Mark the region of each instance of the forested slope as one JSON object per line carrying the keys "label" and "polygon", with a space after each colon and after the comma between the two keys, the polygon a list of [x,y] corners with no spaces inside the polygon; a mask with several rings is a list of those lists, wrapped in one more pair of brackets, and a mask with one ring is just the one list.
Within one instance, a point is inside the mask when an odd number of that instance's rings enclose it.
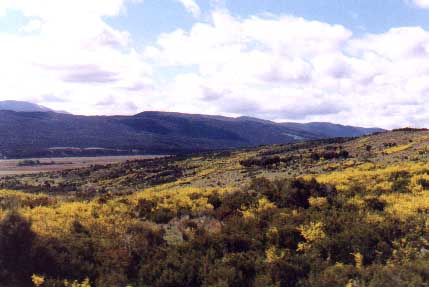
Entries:
{"label": "forested slope", "polygon": [[298,141],[336,136],[354,136],[372,133],[381,129],[368,129],[340,126],[341,130],[332,131],[304,126],[300,127],[289,127],[269,121],[263,121],[250,118],[229,118],[225,117],[156,112],[147,112],[131,116],[81,116],[49,112],[17,112],[0,110],[0,156],[10,158],[40,157],[55,156],[79,156],[103,154],[127,154],[140,153],[173,154],[226,149],[267,144],[289,143]]}

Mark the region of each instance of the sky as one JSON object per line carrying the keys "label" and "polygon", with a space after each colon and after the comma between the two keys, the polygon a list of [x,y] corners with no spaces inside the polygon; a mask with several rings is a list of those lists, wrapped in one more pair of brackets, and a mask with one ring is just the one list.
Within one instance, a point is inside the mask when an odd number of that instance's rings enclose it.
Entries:
{"label": "sky", "polygon": [[150,110],[235,116],[250,116],[272,120],[301,122],[322,121],[370,127],[394,128],[407,126],[429,127],[429,0],[175,0],[0,0],[0,100],[24,100],[80,115],[129,115]]}

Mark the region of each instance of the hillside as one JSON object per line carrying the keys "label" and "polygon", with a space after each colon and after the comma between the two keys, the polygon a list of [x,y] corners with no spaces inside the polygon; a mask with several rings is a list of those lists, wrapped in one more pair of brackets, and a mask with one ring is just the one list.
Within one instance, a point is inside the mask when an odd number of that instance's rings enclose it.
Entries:
{"label": "hillside", "polygon": [[297,123],[284,123],[283,126],[293,129],[310,132],[315,134],[320,135],[321,138],[326,137],[332,138],[333,137],[356,137],[382,131],[383,130],[375,128],[371,129],[358,127],[348,126],[323,122],[315,122],[311,123],[303,123],[305,124]]}
{"label": "hillside", "polygon": [[146,112],[131,116],[81,116],[48,112],[17,112],[0,110],[0,133],[2,137],[0,144],[0,155],[9,158],[21,158],[30,157],[111,154],[150,153],[172,154],[221,149],[226,149],[271,144],[288,143],[305,140],[347,136],[356,136],[381,131],[380,129],[368,129],[335,125],[326,123],[312,124],[282,124],[250,118],[233,118],[214,116],[156,112]]}
{"label": "hillside", "polygon": [[352,139],[328,139],[290,144],[241,149],[224,152],[209,152],[196,155],[134,161],[104,166],[100,165],[74,170],[2,178],[1,185],[0,231],[9,228],[7,234],[20,242],[19,249],[12,248],[8,240],[0,238],[0,261],[13,260],[13,265],[3,273],[1,280],[23,284],[34,274],[48,287],[65,286],[60,279],[86,280],[94,286],[239,286],[345,287],[424,286],[429,282],[428,262],[429,234],[427,218],[429,210],[429,131],[405,129]]}

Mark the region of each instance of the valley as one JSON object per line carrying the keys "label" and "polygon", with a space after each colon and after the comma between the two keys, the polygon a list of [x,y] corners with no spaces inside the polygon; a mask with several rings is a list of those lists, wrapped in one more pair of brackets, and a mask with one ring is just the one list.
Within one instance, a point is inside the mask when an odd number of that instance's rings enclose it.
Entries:
{"label": "valley", "polygon": [[74,157],[44,158],[10,159],[0,160],[0,176],[6,176],[27,174],[48,172],[87,167],[91,165],[103,165],[123,162],[131,160],[136,160],[156,158],[161,156],[141,155],[136,156],[110,156],[88,157]]}
{"label": "valley", "polygon": [[116,0],[69,1],[65,0],[0,0],[0,287],[429,287],[429,68],[429,0],[364,1],[254,0],[176,0],[172,1]]}

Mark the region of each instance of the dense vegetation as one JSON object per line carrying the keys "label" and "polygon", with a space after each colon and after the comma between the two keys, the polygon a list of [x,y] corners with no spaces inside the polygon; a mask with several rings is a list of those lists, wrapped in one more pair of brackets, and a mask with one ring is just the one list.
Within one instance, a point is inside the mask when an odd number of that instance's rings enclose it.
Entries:
{"label": "dense vegetation", "polygon": [[401,130],[347,141],[343,139],[257,148],[223,153],[210,153],[189,157],[175,157],[103,166],[53,173],[4,178],[0,181],[4,189],[0,193],[0,286],[143,286],[239,286],[336,287],[427,286],[429,282],[429,223],[427,216],[429,209],[429,136],[426,131]]}

